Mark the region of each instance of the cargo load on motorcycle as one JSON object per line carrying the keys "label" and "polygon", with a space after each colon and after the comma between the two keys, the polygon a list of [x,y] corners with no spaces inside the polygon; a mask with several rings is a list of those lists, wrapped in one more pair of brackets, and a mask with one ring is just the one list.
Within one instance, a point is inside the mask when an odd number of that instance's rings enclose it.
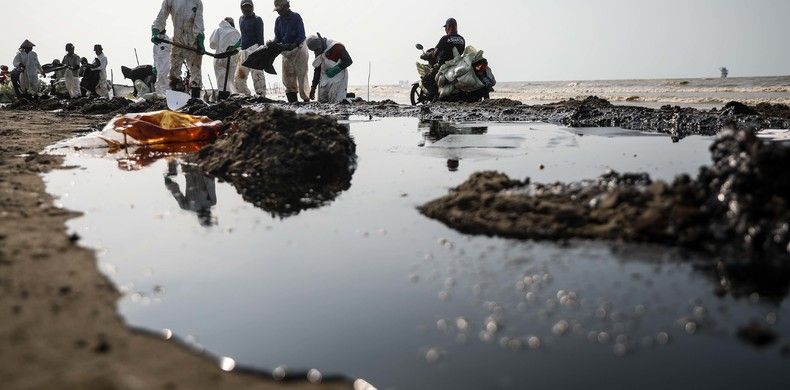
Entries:
{"label": "cargo load on motorcycle", "polygon": [[[495,77],[482,50],[478,50],[472,46],[468,46],[462,54],[453,48],[454,58],[440,65],[435,61],[434,49],[424,51],[420,58],[429,63],[417,63],[417,69],[420,76],[420,82],[413,84],[411,94],[411,105],[426,104],[436,101],[465,102],[475,102],[488,99],[496,83]],[[418,44],[416,49],[423,50],[423,46]]]}

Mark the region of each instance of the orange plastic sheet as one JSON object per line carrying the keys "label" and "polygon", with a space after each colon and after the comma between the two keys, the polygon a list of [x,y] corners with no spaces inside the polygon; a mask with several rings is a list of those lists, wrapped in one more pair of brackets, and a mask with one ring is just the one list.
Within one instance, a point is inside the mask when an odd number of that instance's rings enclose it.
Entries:
{"label": "orange plastic sheet", "polygon": [[191,115],[169,111],[158,111],[154,112],[122,115],[112,119],[105,127],[100,136],[112,149],[127,146],[206,142],[213,142],[219,135],[223,125],[221,121],[212,121],[209,117]]}

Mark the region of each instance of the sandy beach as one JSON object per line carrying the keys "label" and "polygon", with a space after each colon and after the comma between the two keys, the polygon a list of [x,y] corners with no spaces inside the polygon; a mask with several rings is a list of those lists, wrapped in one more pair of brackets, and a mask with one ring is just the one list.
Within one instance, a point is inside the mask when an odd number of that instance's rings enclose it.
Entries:
{"label": "sandy beach", "polygon": [[296,380],[284,384],[275,382],[263,374],[221,371],[219,360],[194,353],[175,340],[166,340],[164,335],[130,329],[116,310],[120,292],[98,271],[94,251],[79,246],[80,236],[67,234],[64,223],[78,214],[56,207],[51,196],[47,194],[40,174],[55,169],[80,169],[75,167],[60,167],[62,158],[38,153],[50,144],[102,125],[107,119],[102,117],[66,116],[50,113],[31,113],[0,110],[0,133],[3,139],[0,160],[0,291],[0,304],[5,314],[0,329],[0,356],[4,362],[0,371],[4,388],[15,389],[51,388],[76,389],[208,389],[227,388],[264,389],[352,388],[351,384],[342,382],[314,385]]}

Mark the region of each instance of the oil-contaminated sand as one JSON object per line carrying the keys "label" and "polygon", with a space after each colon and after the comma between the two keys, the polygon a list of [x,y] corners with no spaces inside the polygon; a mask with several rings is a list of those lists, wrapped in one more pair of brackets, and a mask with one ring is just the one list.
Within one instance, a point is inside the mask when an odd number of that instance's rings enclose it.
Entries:
{"label": "oil-contaminated sand", "polygon": [[424,120],[437,120],[458,122],[525,121],[537,121],[573,127],[618,127],[631,130],[665,133],[677,139],[692,135],[714,135],[726,123],[734,122],[757,129],[790,129],[790,107],[783,105],[762,104],[755,106],[749,106],[736,102],[729,103],[721,109],[704,110],[674,106],[666,106],[656,109],[643,107],[615,105],[594,96],[581,99],[571,99],[556,103],[537,105],[526,105],[510,99],[494,99],[473,104],[443,103],[417,107],[403,106],[391,101],[371,102],[332,106],[313,104],[304,105],[303,109],[325,114],[342,115],[361,115],[381,117],[402,116],[417,117]]}
{"label": "oil-contaminated sand", "polygon": [[[720,109],[705,110],[666,105],[660,108],[650,108],[627,105],[615,105],[604,99],[591,96],[586,98],[570,99],[555,103],[536,105],[527,105],[511,99],[493,99],[473,104],[451,103],[440,103],[417,107],[401,105],[393,101],[367,102],[358,99],[351,104],[335,105],[312,103],[292,105],[263,98],[237,98],[211,105],[194,100],[183,110],[194,115],[204,115],[216,120],[222,120],[235,114],[244,106],[275,107],[302,112],[311,112],[325,115],[342,116],[357,115],[373,117],[415,117],[424,120],[436,120],[458,122],[482,122],[537,121],[573,127],[619,127],[625,129],[670,134],[675,140],[691,135],[714,135],[726,123],[732,122],[758,130],[767,129],[790,129],[790,106],[764,103],[750,106],[737,102],[730,102]],[[27,101],[11,104],[11,108],[23,110],[62,110],[68,112],[111,115],[129,112],[140,112],[166,109],[163,101],[142,102],[136,103],[120,98],[109,100],[98,100],[78,99],[74,101],[56,100]]]}
{"label": "oil-contaminated sand", "polygon": [[767,143],[759,140],[752,129],[724,128],[711,147],[713,164],[701,168],[697,177],[679,176],[671,183],[652,181],[647,174],[621,174],[610,172],[596,179],[573,183],[537,184],[526,180],[515,180],[496,172],[478,172],[445,196],[420,207],[422,213],[465,233],[492,235],[526,239],[598,239],[656,243],[681,246],[716,253],[732,254],[731,260],[725,260],[719,267],[731,269],[735,278],[745,278],[744,283],[755,283],[762,289],[778,288],[771,295],[785,295],[790,276],[790,202],[790,173],[786,168],[790,162],[790,147],[777,143]]}
{"label": "oil-contaminated sand", "polygon": [[131,330],[125,326],[116,309],[119,293],[98,271],[94,252],[79,246],[79,237],[67,235],[64,223],[76,214],[55,207],[39,174],[60,167],[61,158],[36,153],[48,145],[99,124],[91,117],[0,110],[0,259],[0,309],[3,319],[0,323],[0,374],[2,389],[208,389],[227,388],[266,389],[353,388],[348,381],[334,381],[316,386],[299,379],[285,383],[275,382],[264,375],[242,370],[230,373],[222,372],[217,362],[191,352],[174,341],[165,341],[161,337]]}
{"label": "oil-contaminated sand", "polygon": [[233,184],[245,200],[265,210],[283,217],[298,214],[301,210],[318,207],[334,199],[343,191],[349,189],[356,164],[356,146],[347,126],[339,124],[334,118],[310,114],[306,115],[276,108],[268,108],[260,112],[244,109],[228,120],[236,125],[215,143],[205,147],[189,160],[198,164],[206,173]]}

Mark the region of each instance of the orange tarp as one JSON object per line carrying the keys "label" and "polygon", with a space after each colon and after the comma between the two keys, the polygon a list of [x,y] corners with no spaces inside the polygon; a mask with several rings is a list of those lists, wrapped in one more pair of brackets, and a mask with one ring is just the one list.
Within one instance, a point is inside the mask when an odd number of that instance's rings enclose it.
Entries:
{"label": "orange tarp", "polygon": [[[126,145],[150,145],[174,143],[207,142],[213,142],[219,135],[223,125],[221,121],[212,121],[209,117],[196,116],[170,111],[159,111],[155,112],[122,115],[111,120],[104,130],[104,134],[101,138],[111,146],[118,147]],[[107,130],[112,130],[120,134],[120,138],[116,136],[109,136]]]}

